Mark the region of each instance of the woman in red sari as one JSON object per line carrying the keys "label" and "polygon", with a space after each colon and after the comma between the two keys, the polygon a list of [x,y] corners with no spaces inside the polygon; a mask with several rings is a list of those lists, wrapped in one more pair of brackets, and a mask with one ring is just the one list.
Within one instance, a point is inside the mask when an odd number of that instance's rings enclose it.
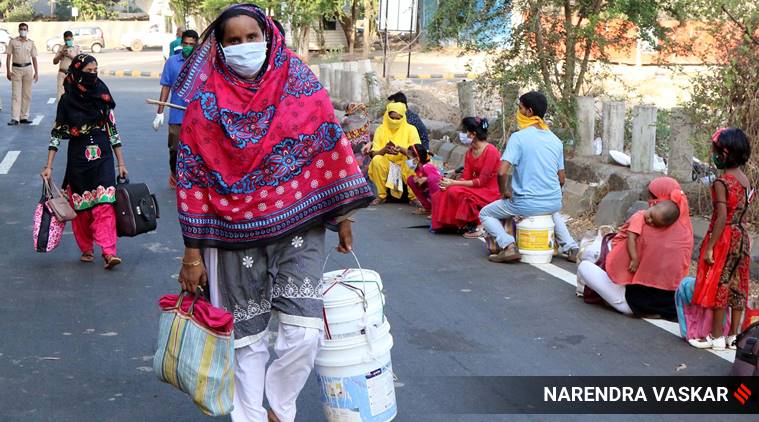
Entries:
{"label": "woman in red sari", "polygon": [[432,219],[431,230],[437,230],[445,228],[467,229],[466,237],[477,236],[477,227],[479,220],[479,212],[481,208],[500,197],[498,186],[497,173],[500,162],[500,153],[496,147],[487,142],[488,121],[484,118],[474,117],[467,117],[462,120],[462,126],[465,132],[460,134],[460,139],[463,144],[469,144],[469,149],[465,157],[464,172],[462,178],[458,180],[445,178],[440,182],[441,191],[433,195],[432,202]]}

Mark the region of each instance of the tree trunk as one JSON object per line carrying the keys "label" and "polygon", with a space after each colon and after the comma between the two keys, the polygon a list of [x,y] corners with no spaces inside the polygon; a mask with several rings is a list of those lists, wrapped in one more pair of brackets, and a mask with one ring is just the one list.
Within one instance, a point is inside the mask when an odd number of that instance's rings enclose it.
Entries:
{"label": "tree trunk", "polygon": [[374,4],[374,0],[364,0],[365,19],[363,39],[363,56],[368,58],[370,55],[373,35],[374,33],[374,21],[375,15]]}
{"label": "tree trunk", "polygon": [[347,51],[350,55],[354,52],[355,40],[355,21],[351,17],[347,16],[341,16],[339,20],[340,24],[342,28],[346,39],[347,45]]}
{"label": "tree trunk", "polygon": [[308,61],[309,52],[310,30],[310,25],[307,24],[297,30],[298,36],[296,37],[297,49],[298,54],[304,61]]}

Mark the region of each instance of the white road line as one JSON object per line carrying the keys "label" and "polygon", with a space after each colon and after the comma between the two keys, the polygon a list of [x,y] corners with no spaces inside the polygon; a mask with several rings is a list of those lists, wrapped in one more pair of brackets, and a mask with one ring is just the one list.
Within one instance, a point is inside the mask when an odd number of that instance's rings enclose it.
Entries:
{"label": "white road line", "polygon": [[[529,264],[532,266],[571,285],[576,287],[576,275],[553,264]],[[680,337],[680,332],[679,325],[676,323],[659,319],[645,319],[643,320],[666,331],[676,336]],[[718,351],[707,349],[706,350],[719,357],[729,362],[733,362],[735,358],[735,351],[732,350]]]}
{"label": "white road line", "polygon": [[54,97],[50,97],[47,102],[47,104],[54,104],[56,102],[56,98]]}
{"label": "white road line", "polygon": [[20,151],[8,151],[0,164],[0,174],[8,174],[11,168],[20,154]]}
{"label": "white road line", "polygon": [[563,269],[553,264],[530,264],[530,265],[543,271],[573,286],[576,286],[576,275],[569,271]]}
{"label": "white road line", "polygon": [[36,115],[31,124],[33,126],[37,126],[40,124],[44,117],[44,115]]}

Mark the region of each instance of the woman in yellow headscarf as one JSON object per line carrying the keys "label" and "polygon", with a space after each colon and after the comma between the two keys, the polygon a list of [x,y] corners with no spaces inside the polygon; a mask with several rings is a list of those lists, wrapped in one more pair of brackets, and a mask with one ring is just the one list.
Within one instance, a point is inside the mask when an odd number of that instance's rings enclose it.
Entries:
{"label": "woman in yellow headscarf", "polygon": [[[387,189],[391,188],[391,195],[396,198],[401,198],[406,180],[415,172],[405,162],[408,158],[408,148],[413,145],[420,144],[420,138],[417,129],[406,121],[406,105],[402,103],[388,103],[382,124],[375,132],[370,156],[372,157],[368,172],[370,180],[375,184],[377,191],[377,197],[371,204],[376,205],[383,203],[387,200]],[[409,201],[415,201],[416,197],[411,190],[408,190]]]}

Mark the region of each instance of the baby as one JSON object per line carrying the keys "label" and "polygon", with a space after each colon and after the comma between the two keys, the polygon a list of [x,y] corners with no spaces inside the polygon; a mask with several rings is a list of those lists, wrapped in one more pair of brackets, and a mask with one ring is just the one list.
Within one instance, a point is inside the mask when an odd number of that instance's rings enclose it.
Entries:
{"label": "baby", "polygon": [[644,224],[655,227],[661,228],[670,226],[676,222],[680,216],[680,211],[676,203],[670,200],[666,200],[658,203],[645,210],[637,212],[622,226],[619,233],[613,238],[612,243],[613,247],[625,240],[630,259],[628,270],[634,274],[637,270],[640,262],[638,256],[636,243],[641,232]]}

